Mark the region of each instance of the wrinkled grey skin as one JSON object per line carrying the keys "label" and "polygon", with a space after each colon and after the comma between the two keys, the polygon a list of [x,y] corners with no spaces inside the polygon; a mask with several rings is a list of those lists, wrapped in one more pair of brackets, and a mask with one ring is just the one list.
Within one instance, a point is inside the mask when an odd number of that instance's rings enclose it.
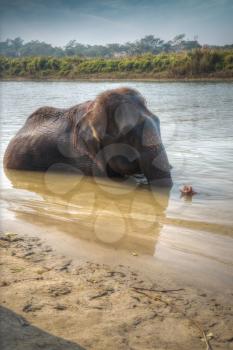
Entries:
{"label": "wrinkled grey skin", "polygon": [[32,114],[9,144],[5,153],[4,160],[5,167],[12,169],[39,170],[44,171],[52,167],[64,169],[66,165],[80,170],[83,174],[93,176],[127,176],[140,173],[145,175],[150,184],[157,186],[172,186],[172,182],[167,155],[162,143],[159,119],[147,109],[144,99],[137,91],[127,88],[123,88],[108,91],[102,94],[93,101],[88,101],[68,109],[60,109],[49,107],[43,107]]}

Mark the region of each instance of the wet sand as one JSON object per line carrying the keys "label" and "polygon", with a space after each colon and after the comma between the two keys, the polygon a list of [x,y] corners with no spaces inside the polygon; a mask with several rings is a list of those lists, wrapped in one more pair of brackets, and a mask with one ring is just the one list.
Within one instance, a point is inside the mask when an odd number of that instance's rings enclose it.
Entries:
{"label": "wet sand", "polygon": [[177,279],[173,279],[170,275],[158,274],[157,278],[150,278],[131,266],[119,264],[113,265],[101,264],[91,261],[77,261],[61,255],[44,241],[38,237],[13,233],[1,233],[0,239],[1,251],[1,281],[0,285],[1,311],[1,337],[3,350],[52,349],[68,349],[72,350],[85,349],[209,349],[231,349],[233,344],[232,293],[224,291],[218,294],[209,290],[184,285]]}
{"label": "wet sand", "polygon": [[[215,207],[217,202],[213,200],[206,201],[205,194],[201,193],[194,197],[193,202],[183,200],[177,196],[178,189],[173,190],[172,199],[169,192],[160,190],[150,191],[147,185],[138,184],[133,178],[125,183],[101,179],[93,179],[62,174],[19,171],[5,171],[6,177],[1,190],[1,212],[3,219],[1,225],[3,232],[14,232],[36,236],[44,239],[61,254],[79,261],[85,261],[91,258],[93,262],[112,265],[120,262],[125,265],[129,265],[136,268],[148,277],[156,278],[160,274],[169,274],[187,285],[210,288],[218,294],[223,290],[233,290],[232,229],[230,214],[231,203],[225,199],[224,214],[219,218],[217,223],[212,219],[219,214]],[[137,260],[132,254],[137,253]]]}

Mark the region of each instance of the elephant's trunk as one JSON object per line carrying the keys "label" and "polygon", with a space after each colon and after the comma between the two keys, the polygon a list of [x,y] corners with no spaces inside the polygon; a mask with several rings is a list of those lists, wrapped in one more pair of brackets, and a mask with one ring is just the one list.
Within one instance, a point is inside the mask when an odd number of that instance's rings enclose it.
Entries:
{"label": "elephant's trunk", "polygon": [[147,178],[149,182],[152,186],[167,187],[172,187],[173,184],[170,171],[170,166],[166,152],[162,143],[158,144],[144,147],[140,160],[141,170]]}

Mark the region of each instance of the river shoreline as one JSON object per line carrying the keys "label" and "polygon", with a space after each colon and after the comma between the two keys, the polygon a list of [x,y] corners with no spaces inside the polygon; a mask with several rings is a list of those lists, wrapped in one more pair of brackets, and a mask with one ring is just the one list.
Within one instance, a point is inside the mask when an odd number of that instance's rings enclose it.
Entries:
{"label": "river shoreline", "polygon": [[130,77],[116,77],[112,78],[108,77],[98,77],[92,76],[94,77],[87,77],[67,78],[61,77],[63,78],[59,78],[51,77],[53,78],[23,77],[0,78],[0,82],[33,82],[31,81],[40,82],[132,82],[138,82],[171,83],[179,83],[179,82],[183,83],[188,82],[186,83],[194,82],[201,83],[199,82],[208,83],[213,82],[213,83],[217,82],[221,83],[222,82],[226,82],[233,83],[233,77],[201,77],[193,78],[189,77],[185,78],[146,78],[140,77],[136,78]]}
{"label": "river shoreline", "polygon": [[25,349],[50,349],[56,346],[56,350],[63,349],[77,350],[84,349],[162,349],[212,349],[230,349],[233,340],[231,331],[233,323],[231,311],[231,295],[220,294],[202,289],[183,285],[177,280],[171,280],[165,275],[154,280],[147,278],[133,268],[120,263],[115,266],[109,266],[91,261],[75,262],[68,257],[59,255],[55,250],[39,237],[15,233],[1,233],[0,238],[1,252],[1,281],[0,285],[1,309],[1,335],[3,350],[12,349],[18,350]]}

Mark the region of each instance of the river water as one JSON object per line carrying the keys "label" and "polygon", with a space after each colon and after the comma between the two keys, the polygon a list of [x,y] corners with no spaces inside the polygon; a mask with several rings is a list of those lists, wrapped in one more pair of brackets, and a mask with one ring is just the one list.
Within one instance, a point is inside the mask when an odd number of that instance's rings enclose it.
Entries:
{"label": "river water", "polygon": [[[34,231],[52,236],[57,242],[61,236],[60,249],[66,246],[66,253],[79,254],[84,251],[95,252],[99,250],[102,261],[108,261],[122,253],[152,268],[155,262],[167,265],[182,274],[206,281],[214,286],[232,287],[233,243],[233,158],[233,83],[200,83],[106,82],[1,82],[1,206],[2,228],[8,230]],[[39,107],[44,106],[68,107],[92,98],[104,90],[123,85],[138,89],[145,96],[149,109],[160,117],[162,138],[171,164],[174,185],[170,193],[153,192],[145,185],[140,184],[133,179],[126,183],[61,174],[18,171],[3,171],[2,166],[2,158],[8,142],[32,112]],[[188,199],[180,196],[179,187],[190,183],[198,194]]]}

